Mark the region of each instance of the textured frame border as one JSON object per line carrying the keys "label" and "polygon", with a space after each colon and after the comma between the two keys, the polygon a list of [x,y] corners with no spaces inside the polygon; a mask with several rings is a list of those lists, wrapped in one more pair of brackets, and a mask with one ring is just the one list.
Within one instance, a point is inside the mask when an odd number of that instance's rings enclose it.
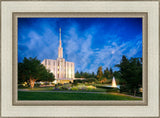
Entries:
{"label": "textured frame border", "polygon": [[[107,13],[84,13],[80,12],[74,13],[73,12],[69,13],[37,13],[26,13],[21,12],[17,13],[16,12],[12,14],[12,28],[13,33],[12,37],[13,41],[12,47],[13,53],[12,51],[13,65],[13,69],[12,67],[13,72],[11,73],[13,73],[12,78],[13,76],[12,83],[12,87],[13,105],[17,106],[22,105],[33,106],[37,105],[50,106],[56,105],[60,106],[75,105],[85,106],[83,105],[92,106],[129,106],[131,105],[136,106],[140,105],[145,106],[148,104],[147,98],[148,98],[147,92],[148,94],[147,85],[148,78],[147,75],[148,67],[147,63],[148,63],[147,59],[148,53],[146,49],[148,48],[147,45],[148,45],[147,38],[147,30],[148,25],[147,23],[148,17],[147,13],[142,13],[138,12],[132,13]],[[69,18],[69,17],[74,18],[72,17],[77,18],[79,17],[84,18],[112,18],[120,17],[127,18],[135,18],[137,17],[142,18],[142,30],[143,52],[143,77],[142,81],[143,89],[143,97],[142,101],[137,100],[129,101],[112,100],[107,101],[107,100],[85,101],[85,100],[80,101],[74,100],[76,101],[71,100],[63,101],[52,100],[48,101],[45,100],[41,101],[31,101],[27,100],[19,101],[17,97],[18,96],[17,89],[17,72],[18,74],[17,65],[17,57],[18,47],[17,49],[18,39],[17,35],[18,31],[18,27],[17,22],[18,22],[18,18],[23,18],[40,17],[47,17],[58,18],[62,17]]]}
{"label": "textured frame border", "polygon": [[[157,0],[142,0],[142,1],[157,1]],[[148,117],[148,118],[159,118],[160,116],[158,115],[158,117]],[[31,0],[31,1],[41,1],[41,0]],[[160,100],[159,100],[159,107],[160,107]],[[119,118],[126,118],[126,117],[119,117]],[[79,0],[79,1],[85,1],[85,0]],[[160,52],[159,52],[159,58],[160,58]],[[12,0],[7,0],[7,1],[12,1]],[[121,0],[116,0],[116,1],[121,1]],[[159,23],[159,28],[160,28],[160,23]],[[117,118],[117,117],[112,117],[112,118]],[[130,118],[135,118],[135,117],[130,117]],[[15,0],[15,1],[19,1],[19,0]],[[24,1],[28,1],[28,0],[24,0]],[[1,2],[0,2],[0,6],[1,6]],[[1,26],[1,22],[0,22],[0,26]],[[160,90],[160,86],[159,86],[159,90]],[[160,95],[160,91],[159,91],[159,95]],[[1,101],[1,97],[0,97],[0,101]],[[63,0],[60,0],[60,1],[63,1]],[[103,1],[103,0],[100,0],[100,1]],[[124,1],[127,1],[127,0],[124,0]],[[138,0],[138,1],[141,1],[141,0]],[[1,36],[1,33],[0,33],[0,36]],[[1,53],[1,50],[0,50],[0,53]],[[1,69],[2,69],[2,66],[1,66]],[[159,112],[160,112],[160,109],[159,109]],[[2,20],[0,19],[0,21]],[[2,64],[0,63],[0,65]],[[145,116],[144,118],[146,118]],[[48,0],[45,0],[48,1]],[[90,0],[87,0],[90,1]],[[159,16],[160,19],[160,16]],[[159,44],[160,44],[160,41]],[[0,58],[1,61],[1,58]],[[160,68],[160,65],[159,65]],[[1,74],[1,71],[0,74]],[[1,92],[0,92],[1,95]],[[1,116],[1,114],[0,115]],[[13,1],[14,1],[14,0]],[[72,1],[72,0],[71,1]],[[160,10],[159,10],[160,11]],[[1,42],[0,42],[1,43]],[[159,72],[160,72],[160,71]],[[0,82],[1,83],[1,82]],[[1,109],[0,110],[1,110]],[[0,112],[1,113],[1,112]],[[37,117],[38,118],[38,117]],[[108,117],[109,118],[109,117]],[[111,118],[111,117],[110,117]],[[141,117],[142,118],[142,117]]]}

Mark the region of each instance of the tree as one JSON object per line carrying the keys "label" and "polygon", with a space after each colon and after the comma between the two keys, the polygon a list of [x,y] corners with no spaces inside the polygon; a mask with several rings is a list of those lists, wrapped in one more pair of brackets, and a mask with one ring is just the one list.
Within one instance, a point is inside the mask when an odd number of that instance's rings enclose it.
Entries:
{"label": "tree", "polygon": [[118,64],[115,66],[120,68],[120,76],[121,76],[120,78],[125,80],[124,83],[125,81],[125,86],[129,89],[127,89],[129,93],[134,93],[132,94],[136,95],[137,91],[142,85],[142,60],[141,62],[142,58],[131,58],[129,61],[123,54],[120,64]]}
{"label": "tree", "polygon": [[113,78],[112,69],[108,70],[108,66],[104,71],[104,77],[108,79],[112,79]]}
{"label": "tree", "polygon": [[76,73],[75,72],[75,77],[78,78],[82,77],[81,76],[79,72],[78,73],[78,69]]}
{"label": "tree", "polygon": [[94,78],[95,78],[95,75],[93,71],[91,77]]}
{"label": "tree", "polygon": [[80,73],[80,74],[82,78],[83,73],[82,70]]}
{"label": "tree", "polygon": [[101,80],[101,83],[103,83],[107,82],[107,78],[105,77],[104,76]]}
{"label": "tree", "polygon": [[102,66],[101,65],[98,69],[97,74],[97,78],[100,82],[102,80],[103,74],[102,70]]}
{"label": "tree", "polygon": [[120,64],[118,64],[115,66],[120,68],[120,71],[119,71],[121,74],[121,78],[125,78],[124,79],[128,77],[129,65],[129,61],[124,54],[122,57],[121,63],[120,61]]}
{"label": "tree", "polygon": [[24,69],[25,71],[23,64],[22,63],[18,63],[18,84],[20,84],[26,81],[27,81],[27,77],[25,76]]}
{"label": "tree", "polygon": [[25,81],[29,81],[31,89],[32,88],[34,88],[34,83],[37,81],[53,81],[55,79],[53,74],[48,70],[45,68],[46,67],[39,62],[41,61],[36,58],[37,57],[33,58],[31,57],[27,59],[26,56],[23,60],[23,62],[18,64],[18,74],[19,76],[18,81],[21,82]]}
{"label": "tree", "polygon": [[92,73],[86,72],[82,72],[81,70],[80,74],[78,71],[76,71],[75,76],[77,78],[95,78],[96,77],[93,71]]}
{"label": "tree", "polygon": [[120,85],[125,85],[126,84],[126,80],[122,78],[121,79],[121,75],[120,71],[114,71],[113,76],[117,79],[118,79]]}
{"label": "tree", "polygon": [[130,79],[127,79],[127,81],[130,81],[128,83],[131,88],[133,93],[134,93],[135,96],[137,92],[137,91],[142,85],[142,63],[139,58],[131,58],[130,60],[130,64],[129,69],[130,67],[130,72],[127,74],[130,74]]}
{"label": "tree", "polygon": [[88,78],[84,81],[90,83],[95,82],[95,78]]}
{"label": "tree", "polygon": [[110,73],[113,74],[113,71],[111,67],[110,69]]}

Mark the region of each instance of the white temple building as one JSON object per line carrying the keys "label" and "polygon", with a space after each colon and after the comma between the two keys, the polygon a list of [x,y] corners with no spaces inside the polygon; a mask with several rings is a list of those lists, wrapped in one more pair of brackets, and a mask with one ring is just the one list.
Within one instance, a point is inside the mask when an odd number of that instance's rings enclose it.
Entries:
{"label": "white temple building", "polygon": [[44,59],[42,62],[42,64],[54,74],[55,78],[55,83],[62,83],[62,84],[66,83],[73,82],[74,76],[75,78],[74,71],[74,64],[73,62],[69,62],[65,61],[65,59],[63,57],[63,51],[61,39],[61,27],[59,30],[59,41],[58,54],[58,58],[56,60],[48,59]]}

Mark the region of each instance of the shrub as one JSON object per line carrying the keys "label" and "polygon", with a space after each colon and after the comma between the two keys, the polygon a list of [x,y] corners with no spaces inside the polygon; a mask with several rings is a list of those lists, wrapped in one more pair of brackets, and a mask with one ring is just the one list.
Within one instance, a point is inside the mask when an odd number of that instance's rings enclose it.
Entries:
{"label": "shrub", "polygon": [[62,85],[62,89],[68,90],[69,88],[70,90],[71,84],[67,84],[69,83]]}
{"label": "shrub", "polygon": [[79,89],[76,87],[72,87],[71,90],[76,91]]}
{"label": "shrub", "polygon": [[80,90],[84,90],[88,88],[84,85],[84,84],[80,84],[76,87]]}
{"label": "shrub", "polygon": [[87,90],[91,90],[96,89],[96,87],[89,85],[91,86],[87,86]]}
{"label": "shrub", "polygon": [[96,85],[97,84],[101,84],[101,82],[97,80],[95,80]]}
{"label": "shrub", "polygon": [[106,89],[106,92],[116,92],[116,93],[121,91],[117,88],[113,88],[111,89]]}
{"label": "shrub", "polygon": [[18,88],[25,88],[22,84],[18,84]]}
{"label": "shrub", "polygon": [[54,89],[57,90],[59,90],[59,85],[57,84],[56,83]]}
{"label": "shrub", "polygon": [[84,84],[87,83],[86,80],[82,80],[78,79],[77,80],[73,80],[73,85],[75,86],[79,84],[83,84],[82,83]]}
{"label": "shrub", "polygon": [[112,83],[112,79],[107,79],[106,84],[111,84]]}
{"label": "shrub", "polygon": [[36,83],[35,86],[36,87],[40,87],[41,84],[40,83]]}
{"label": "shrub", "polygon": [[59,86],[58,88],[59,90],[63,90],[62,86]]}
{"label": "shrub", "polygon": [[24,84],[18,84],[18,88],[28,88],[30,86],[26,83],[27,84],[22,83]]}
{"label": "shrub", "polygon": [[120,87],[120,91],[121,93],[126,92],[128,92],[128,88],[125,86],[121,85]]}

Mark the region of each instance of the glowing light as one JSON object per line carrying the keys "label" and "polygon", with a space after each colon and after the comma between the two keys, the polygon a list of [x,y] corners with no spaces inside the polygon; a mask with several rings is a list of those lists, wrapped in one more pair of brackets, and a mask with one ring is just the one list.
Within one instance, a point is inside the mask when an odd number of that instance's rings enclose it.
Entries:
{"label": "glowing light", "polygon": [[142,92],[143,92],[143,88],[139,88],[139,91]]}
{"label": "glowing light", "polygon": [[42,86],[44,84],[41,80],[40,83]]}
{"label": "glowing light", "polygon": [[116,52],[113,50],[112,53],[113,54]]}
{"label": "glowing light", "polygon": [[26,86],[27,84],[27,82],[25,82],[21,85]]}
{"label": "glowing light", "polygon": [[89,86],[87,86],[87,88],[91,89],[95,89],[97,88],[91,85]]}
{"label": "glowing light", "polygon": [[55,80],[51,83],[57,84],[57,80]]}
{"label": "glowing light", "polygon": [[71,79],[71,69],[69,69],[69,76]]}
{"label": "glowing light", "polygon": [[112,87],[117,87],[115,78],[113,76],[112,83]]}

